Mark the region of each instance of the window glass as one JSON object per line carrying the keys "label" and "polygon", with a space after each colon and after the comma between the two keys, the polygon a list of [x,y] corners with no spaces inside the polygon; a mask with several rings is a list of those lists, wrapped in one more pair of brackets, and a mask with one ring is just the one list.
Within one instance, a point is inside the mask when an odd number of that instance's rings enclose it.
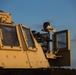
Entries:
{"label": "window glass", "polygon": [[33,47],[34,48],[35,47],[31,34],[29,29],[23,27],[24,32],[25,31],[27,38],[28,47]]}
{"label": "window glass", "polygon": [[67,46],[67,44],[66,33],[60,33],[62,34],[57,34],[57,44],[58,44],[57,48],[66,48]]}
{"label": "window glass", "polygon": [[0,26],[0,27],[2,31],[2,37],[3,35],[2,44],[5,46],[19,46],[18,37],[17,38],[16,28],[11,26]]}

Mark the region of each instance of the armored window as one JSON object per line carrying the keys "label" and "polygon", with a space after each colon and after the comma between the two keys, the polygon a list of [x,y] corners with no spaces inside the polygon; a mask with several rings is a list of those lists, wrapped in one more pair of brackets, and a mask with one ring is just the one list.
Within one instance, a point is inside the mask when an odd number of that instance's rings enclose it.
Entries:
{"label": "armored window", "polygon": [[23,29],[25,33],[27,38],[26,43],[27,41],[28,47],[36,48],[35,47],[34,42],[32,38],[32,36],[29,29],[23,27]]}
{"label": "armored window", "polygon": [[61,51],[62,50],[70,50],[70,34],[69,30],[62,30],[64,31],[55,32],[53,36],[53,49],[56,50],[57,50],[57,49]]}
{"label": "armored window", "polygon": [[58,34],[57,37],[57,41],[58,45],[57,43],[58,47],[57,45],[58,49],[61,48],[66,48],[67,47],[67,43],[66,39],[67,41],[66,37],[66,33],[61,33],[63,34]]}
{"label": "armored window", "polygon": [[13,26],[0,26],[2,33],[2,44],[5,46],[19,46],[18,37],[17,38],[16,28]]}

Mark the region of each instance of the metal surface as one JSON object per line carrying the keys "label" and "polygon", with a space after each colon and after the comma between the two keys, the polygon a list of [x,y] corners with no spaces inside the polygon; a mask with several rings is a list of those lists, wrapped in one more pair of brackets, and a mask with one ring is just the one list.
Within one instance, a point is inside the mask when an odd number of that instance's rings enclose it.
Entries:
{"label": "metal surface", "polygon": [[[32,32],[30,28],[22,24],[18,24],[17,26],[14,22],[12,22],[11,18],[11,14],[4,12],[0,11],[0,67],[3,68],[17,68],[34,69],[38,69],[45,68],[47,69],[52,67],[53,66],[69,66],[70,64],[70,34],[69,30],[68,30],[57,32],[49,25],[47,25],[51,23],[46,22],[44,26],[43,24],[43,29],[44,33],[41,33],[37,32],[39,33]],[[53,46],[52,44],[53,49],[54,50],[50,51],[50,42],[52,42]],[[50,32],[53,32],[53,36],[51,40],[50,38]],[[63,37],[60,36],[63,34],[65,34],[65,36]]]}

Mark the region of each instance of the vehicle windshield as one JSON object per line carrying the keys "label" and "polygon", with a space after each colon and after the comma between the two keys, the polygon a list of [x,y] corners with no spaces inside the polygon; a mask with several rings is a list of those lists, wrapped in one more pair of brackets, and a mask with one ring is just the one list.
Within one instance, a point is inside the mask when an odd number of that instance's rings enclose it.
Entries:
{"label": "vehicle windshield", "polygon": [[19,46],[19,43],[16,30],[16,27],[10,26],[4,26],[0,25],[0,28],[2,32],[2,44],[5,46]]}
{"label": "vehicle windshield", "polygon": [[66,33],[61,33],[63,34],[57,34],[57,38],[58,48],[66,48],[67,47],[67,43],[66,39],[67,41],[66,37]]}
{"label": "vehicle windshield", "polygon": [[33,47],[35,47],[34,42],[33,40],[29,29],[23,27],[23,29],[27,37],[28,48],[29,47],[35,48]]}

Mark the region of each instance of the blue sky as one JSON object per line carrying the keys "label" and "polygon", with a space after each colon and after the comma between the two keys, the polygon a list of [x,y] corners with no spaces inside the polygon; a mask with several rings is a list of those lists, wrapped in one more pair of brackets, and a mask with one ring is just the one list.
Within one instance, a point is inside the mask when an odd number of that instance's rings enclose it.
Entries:
{"label": "blue sky", "polygon": [[[29,27],[33,30],[35,30],[40,31],[43,23],[46,21],[53,21],[51,22],[50,22],[52,27],[57,29],[57,31],[62,30],[69,29],[71,33],[71,48],[72,62],[74,62],[75,64],[76,58],[76,45],[75,47],[76,43],[76,30],[75,32],[76,28],[76,7],[75,9],[76,5],[76,0],[0,0],[0,10],[2,10],[6,12],[8,12],[12,14],[12,20],[17,24],[23,24]],[[73,66],[75,66],[74,63]]]}

